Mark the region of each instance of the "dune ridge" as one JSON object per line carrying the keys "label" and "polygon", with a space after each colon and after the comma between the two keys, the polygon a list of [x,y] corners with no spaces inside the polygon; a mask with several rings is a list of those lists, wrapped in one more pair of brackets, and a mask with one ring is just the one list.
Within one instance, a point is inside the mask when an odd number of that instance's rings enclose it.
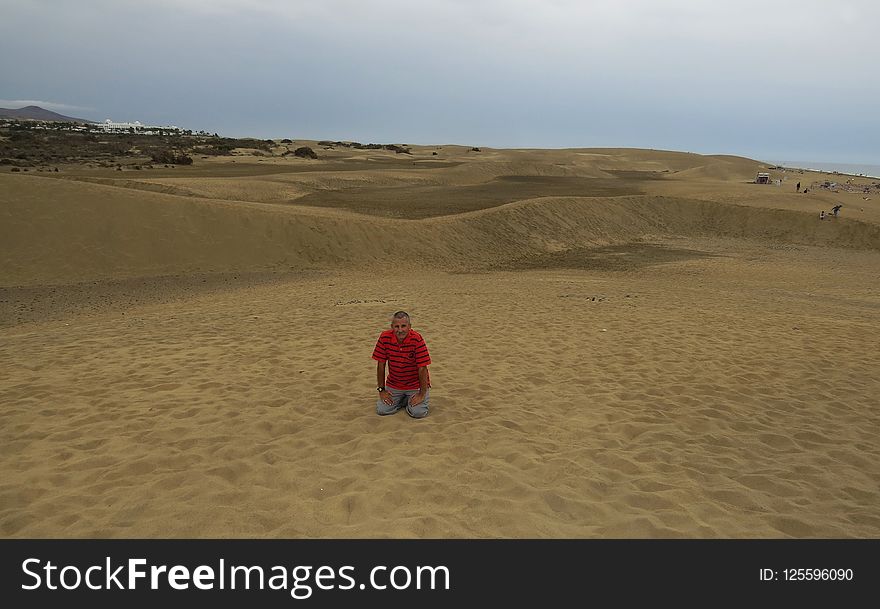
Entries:
{"label": "dune ridge", "polygon": [[[60,191],[56,181],[3,176],[2,273],[0,285],[11,286],[174,274],[301,270],[314,267],[375,264],[393,257],[407,263],[433,266],[447,270],[477,270],[517,257],[575,247],[600,246],[673,236],[708,236],[769,239],[787,243],[869,249],[880,249],[880,226],[846,218],[820,224],[812,214],[667,196],[575,197],[546,197],[519,201],[472,212],[420,220],[390,219],[333,209],[177,196],[92,183],[66,182]],[[393,240],[378,238],[378,234],[417,234],[420,245],[401,254]]]}

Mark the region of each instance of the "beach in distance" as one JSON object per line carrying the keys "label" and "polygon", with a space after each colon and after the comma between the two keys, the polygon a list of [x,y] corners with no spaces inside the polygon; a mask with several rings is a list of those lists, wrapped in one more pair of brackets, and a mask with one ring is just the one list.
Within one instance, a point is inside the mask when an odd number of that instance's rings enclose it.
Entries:
{"label": "beach in distance", "polygon": [[[507,149],[450,145],[362,146],[350,142],[276,141],[264,149],[238,148],[225,155],[191,154],[192,164],[65,162],[20,170],[0,165],[0,534],[6,538],[880,538],[880,274],[880,179],[777,166],[737,156],[623,148]],[[408,311],[431,351],[431,407],[427,419],[376,415],[374,344],[398,309]],[[317,158],[293,153],[307,146]]]}

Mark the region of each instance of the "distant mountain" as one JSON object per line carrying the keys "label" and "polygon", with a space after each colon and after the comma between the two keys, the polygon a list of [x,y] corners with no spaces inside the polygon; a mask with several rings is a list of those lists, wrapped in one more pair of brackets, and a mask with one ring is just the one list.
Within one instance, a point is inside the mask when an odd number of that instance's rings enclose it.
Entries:
{"label": "distant mountain", "polygon": [[12,109],[0,108],[0,118],[6,118],[24,120],[55,121],[65,122],[94,123],[95,121],[84,119],[65,116],[39,107],[31,105],[18,109]]}

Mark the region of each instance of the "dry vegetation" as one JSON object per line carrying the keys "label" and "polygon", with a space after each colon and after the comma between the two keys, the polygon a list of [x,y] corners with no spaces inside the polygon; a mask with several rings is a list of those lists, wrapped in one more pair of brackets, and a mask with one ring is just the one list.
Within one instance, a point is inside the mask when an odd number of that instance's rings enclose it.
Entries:
{"label": "dry vegetation", "polygon": [[48,129],[38,129],[24,123],[0,128],[0,165],[23,168],[53,168],[63,164],[90,164],[100,167],[126,167],[143,166],[152,162],[160,164],[190,164],[192,155],[230,155],[237,148],[248,148],[269,151],[275,142],[250,138],[242,139],[180,134],[170,135],[120,134],[110,133],[106,134],[86,133]]}

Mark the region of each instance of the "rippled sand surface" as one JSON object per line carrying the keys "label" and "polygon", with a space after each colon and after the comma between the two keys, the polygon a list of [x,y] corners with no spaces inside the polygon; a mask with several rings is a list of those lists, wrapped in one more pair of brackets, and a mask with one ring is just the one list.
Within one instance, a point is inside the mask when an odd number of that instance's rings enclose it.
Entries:
{"label": "rippled sand surface", "polygon": [[[6,264],[0,306],[0,532],[5,537],[385,537],[796,538],[880,537],[880,347],[875,336],[880,318],[880,250],[872,206],[860,218],[822,224],[786,192],[765,200],[744,186],[742,173],[639,181],[644,192],[580,197],[556,194],[446,215],[410,220],[332,208],[213,199],[77,181],[19,176],[1,201],[9,225],[34,227],[30,238],[3,245]],[[373,343],[395,309],[407,309],[432,351],[430,417],[375,416]],[[38,211],[61,208],[57,192],[89,222],[67,222]],[[43,234],[60,234],[69,233],[67,254],[36,249]],[[464,181],[460,164],[419,179]],[[556,157],[533,152],[533,168]],[[61,279],[75,261],[74,282]],[[158,241],[168,255],[147,248]]]}

